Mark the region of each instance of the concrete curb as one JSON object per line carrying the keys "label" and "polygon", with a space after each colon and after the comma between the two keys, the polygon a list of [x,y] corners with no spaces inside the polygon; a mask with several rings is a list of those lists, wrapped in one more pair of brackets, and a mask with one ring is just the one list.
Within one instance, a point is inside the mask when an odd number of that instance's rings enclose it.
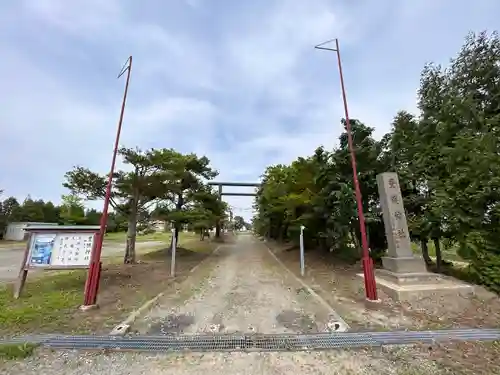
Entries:
{"label": "concrete curb", "polygon": [[[164,291],[158,294],[154,297],[146,302],[141,306],[130,314],[124,321],[113,328],[109,335],[117,336],[121,336],[126,334],[130,330],[131,326],[140,315],[141,315],[158,301],[165,293]],[[189,272],[191,273],[193,272],[215,254],[223,245],[219,245],[204,259],[192,268]]]}
{"label": "concrete curb", "polygon": [[337,332],[343,332],[348,331],[350,327],[342,318],[333,308],[330,304],[319,295],[305,282],[298,277],[274,254],[269,246],[264,242],[265,247],[271,255],[283,269],[284,269],[300,283],[314,298],[329,311],[331,315],[335,316],[335,317],[338,322],[340,326]]}

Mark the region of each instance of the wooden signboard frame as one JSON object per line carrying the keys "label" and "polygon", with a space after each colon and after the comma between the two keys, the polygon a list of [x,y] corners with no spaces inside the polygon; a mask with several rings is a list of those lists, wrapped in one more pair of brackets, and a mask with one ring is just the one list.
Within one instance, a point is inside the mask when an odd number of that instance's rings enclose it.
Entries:
{"label": "wooden signboard frame", "polygon": [[61,265],[41,264],[35,266],[31,264],[31,260],[32,252],[37,235],[43,234],[46,235],[54,235],[55,239],[58,236],[67,234],[70,235],[93,235],[92,246],[95,246],[95,238],[100,228],[99,226],[59,226],[42,225],[38,226],[31,226],[25,229],[29,234],[29,236],[19,273],[18,279],[14,291],[14,298],[18,299],[20,296],[23,289],[30,269],[51,270],[85,269],[88,269],[90,265],[90,257],[89,260],[89,264],[83,265]]}

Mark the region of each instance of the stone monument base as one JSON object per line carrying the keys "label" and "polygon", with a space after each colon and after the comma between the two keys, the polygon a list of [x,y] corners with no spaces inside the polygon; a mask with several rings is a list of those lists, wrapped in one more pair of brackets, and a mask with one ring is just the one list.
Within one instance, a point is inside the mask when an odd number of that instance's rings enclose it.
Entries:
{"label": "stone monument base", "polygon": [[[434,273],[424,272],[397,273],[383,269],[375,271],[375,278],[377,285],[377,289],[384,291],[390,297],[396,301],[409,301],[427,297],[447,296],[458,295],[466,296],[474,294],[474,287],[453,278]],[[357,277],[364,278],[364,274],[358,274]]]}
{"label": "stone monument base", "polygon": [[382,257],[383,268],[387,270],[391,271],[395,273],[427,273],[427,268],[424,259],[421,257],[412,256],[404,256],[392,257],[388,256],[386,257]]}

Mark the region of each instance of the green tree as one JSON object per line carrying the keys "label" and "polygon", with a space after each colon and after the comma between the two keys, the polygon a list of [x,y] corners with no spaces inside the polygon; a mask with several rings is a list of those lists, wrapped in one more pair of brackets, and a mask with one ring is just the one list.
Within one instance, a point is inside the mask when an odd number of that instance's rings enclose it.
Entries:
{"label": "green tree", "polygon": [[[127,216],[122,213],[123,212],[117,211],[119,212],[112,212],[108,213],[106,232],[123,232],[127,231]],[[99,213],[100,216],[103,213]],[[99,219],[99,223],[100,225],[100,221]]]}
{"label": "green tree", "polygon": [[166,157],[163,160],[162,168],[168,172],[166,182],[168,193],[165,198],[170,202],[170,209],[165,217],[165,219],[174,223],[175,235],[177,241],[181,225],[189,222],[191,213],[189,209],[189,205],[202,195],[207,195],[206,186],[202,180],[213,179],[218,173],[210,167],[210,162],[208,158],[204,157],[200,157],[195,154],[190,154],[184,155],[172,149],[165,150],[164,151]]}
{"label": "green tree", "polygon": [[215,192],[210,186],[206,185],[199,189],[196,193],[191,196],[192,201],[190,222],[195,230],[199,231],[201,240],[203,240],[208,230],[217,226],[217,224],[224,225],[228,215],[226,214],[228,207],[227,203],[221,200],[217,192]]}
{"label": "green tree", "polygon": [[471,265],[481,282],[500,292],[500,249],[495,243],[500,219],[499,213],[500,195],[498,188],[500,181],[500,157],[498,140],[500,135],[500,48],[500,40],[497,33],[490,34],[484,33],[468,35],[457,57],[452,60],[449,68],[439,71],[442,78],[439,94],[442,103],[436,111],[439,122],[436,128],[436,138],[440,152],[439,159],[442,170],[435,185],[436,209],[441,217],[448,236],[454,239],[461,247],[463,256],[470,257]]}
{"label": "green tree", "polygon": [[20,217],[20,221],[27,222],[44,222],[44,208],[45,204],[43,200],[34,200],[29,196],[23,201],[22,208]]}
{"label": "green tree", "polygon": [[[102,217],[102,212],[98,211],[95,209],[90,209],[85,212],[85,218],[84,216],[85,224],[88,225],[100,225],[101,215]],[[111,215],[107,217],[109,218]]]}
{"label": "green tree", "polygon": [[[8,224],[8,223],[12,222],[19,221],[21,217],[20,206],[16,198],[10,197],[0,202],[0,235],[2,238],[4,233]],[[3,193],[0,189],[0,195]]]}
{"label": "green tree", "polygon": [[[124,263],[135,263],[135,247],[138,217],[141,210],[146,210],[149,205],[160,199],[165,199],[170,192],[167,182],[171,176],[171,171],[167,168],[170,162],[171,150],[167,149],[142,151],[138,149],[122,148],[118,151],[125,165],[129,166],[131,170],[116,172],[113,177],[113,189],[110,201],[111,206],[115,212],[127,217],[127,239],[124,259]],[[66,173],[64,185],[74,194],[78,195],[88,200],[99,200],[104,198],[107,181],[107,176],[99,174],[83,167],[75,167],[74,169]]]}
{"label": "green tree", "polygon": [[[135,245],[138,222],[147,222],[150,218],[151,208],[161,202],[163,208],[168,208],[163,213],[168,215],[167,220],[175,222],[176,236],[182,223],[186,222],[186,209],[194,194],[204,186],[202,179],[212,178],[217,174],[209,167],[209,160],[205,157],[199,157],[194,154],[183,155],[172,149],[152,149],[144,152],[138,149],[123,148],[119,151],[124,163],[132,170],[116,172],[113,178],[113,189],[110,204],[117,215],[123,215],[127,217],[127,239],[124,263],[135,263]],[[88,200],[104,199],[107,178],[82,167],[76,167],[71,171],[66,173],[64,186],[74,193]]]}
{"label": "green tree", "polygon": [[2,211],[2,215],[4,215],[7,221],[10,222],[20,221],[22,218],[22,208],[18,201],[15,197],[10,197],[6,199],[1,203]]}
{"label": "green tree", "polygon": [[[313,156],[306,158],[300,157],[289,166],[281,165],[269,167],[264,174],[262,185],[257,194],[255,206],[258,213],[253,223],[254,230],[262,235],[280,240],[287,239],[298,241],[301,224],[306,226],[305,241],[308,247],[318,247],[352,259],[358,259],[361,253],[359,227],[353,187],[351,166],[346,133],[340,135],[340,147],[332,152],[328,152],[322,148],[317,149]],[[378,193],[375,177],[377,173],[384,171],[384,165],[379,159],[383,144],[372,139],[373,129],[356,120],[350,120],[358,159],[358,175],[363,195],[363,205],[369,231],[372,253],[376,250],[384,251],[386,246],[384,237],[380,235],[381,218],[377,207]]]}
{"label": "green tree", "polygon": [[241,216],[235,216],[233,220],[234,222],[234,229],[236,230],[240,230],[244,228],[246,223],[245,222],[244,218]]}
{"label": "green tree", "polygon": [[81,224],[85,224],[85,211],[82,199],[77,195],[73,193],[68,195],[61,195],[62,203],[60,207],[60,217],[64,224],[70,225]]}
{"label": "green tree", "polygon": [[401,186],[410,233],[412,239],[421,243],[422,254],[427,264],[433,263],[428,252],[428,243],[431,233],[431,220],[432,196],[429,186],[429,178],[433,176],[427,172],[433,156],[433,148],[428,146],[429,140],[422,136],[425,132],[418,119],[414,115],[401,110],[395,117],[392,124],[392,131],[384,137],[384,147],[381,157],[386,165],[390,165],[391,169],[399,174]]}
{"label": "green tree", "polygon": [[59,223],[61,219],[60,218],[60,211],[61,211],[60,207],[54,205],[51,201],[46,201],[43,208],[44,222],[51,223]]}

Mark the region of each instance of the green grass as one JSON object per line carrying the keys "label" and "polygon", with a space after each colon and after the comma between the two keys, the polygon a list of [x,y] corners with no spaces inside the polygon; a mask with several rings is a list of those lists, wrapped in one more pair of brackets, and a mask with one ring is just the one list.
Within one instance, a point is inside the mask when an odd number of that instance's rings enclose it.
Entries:
{"label": "green grass", "polygon": [[185,249],[194,252],[202,253],[206,253],[210,252],[214,249],[216,245],[212,241],[204,240],[206,241],[193,240],[189,241],[186,245],[182,246]]}
{"label": "green grass", "polygon": [[21,344],[0,344],[0,359],[5,359],[9,360],[16,359],[21,359],[26,358],[32,355],[35,349],[39,345],[32,343],[25,343]]}
{"label": "green grass", "polygon": [[[171,242],[171,232],[156,232],[151,234],[141,235],[137,235],[136,240],[138,242],[152,241],[156,241]],[[105,241],[112,242],[126,242],[126,232],[117,232],[115,233],[107,233],[105,236]],[[181,232],[179,234],[181,242],[184,239],[197,237],[197,235],[191,233]]]}
{"label": "green grass", "polygon": [[16,300],[13,296],[12,286],[0,286],[0,335],[11,335],[37,331],[56,330],[61,322],[70,318],[76,306],[82,303],[83,292],[86,276],[86,270],[77,270],[43,277],[27,281],[20,298]]}
{"label": "green grass", "polygon": [[[156,232],[151,234],[143,235],[137,235],[136,240],[137,242],[152,241],[162,241],[169,242],[172,235],[168,232]],[[126,242],[127,234],[126,232],[115,232],[113,233],[106,233],[104,240],[112,242]]]}
{"label": "green grass", "polygon": [[39,345],[31,343],[25,343],[21,344],[0,344],[0,359],[5,359],[9,360],[16,359],[21,359],[26,358],[32,355],[35,349]]}
{"label": "green grass", "polygon": [[[75,271],[50,272],[29,276],[21,295],[16,301],[13,296],[13,285],[0,285],[0,336],[10,336],[36,332],[59,332],[64,329],[79,330],[79,323],[73,321],[75,311],[83,301],[83,291],[87,274],[87,270],[73,270]],[[215,244],[208,241],[202,241],[192,240],[196,237],[183,233],[178,246],[194,252],[209,252]],[[138,251],[138,259],[151,252],[153,259],[155,254],[166,246],[156,246]],[[106,259],[106,263],[121,263],[123,259],[122,255]]]}
{"label": "green grass", "polygon": [[[179,247],[184,251],[190,251],[194,253],[198,253],[205,254],[211,253],[214,249],[216,245],[213,241],[201,241],[192,239],[192,240],[182,242]],[[160,259],[164,259],[167,248],[164,247],[156,249],[157,250],[152,249],[145,253],[140,254],[140,258],[153,260]]]}
{"label": "green grass", "polygon": [[[445,247],[445,243],[441,243],[441,247],[442,257],[444,260],[453,261],[457,261],[461,262],[465,261],[457,254],[457,247]],[[431,258],[436,258],[436,249],[433,241],[428,241],[428,253]],[[412,242],[411,244],[412,250],[414,254],[422,254],[420,244]]]}

